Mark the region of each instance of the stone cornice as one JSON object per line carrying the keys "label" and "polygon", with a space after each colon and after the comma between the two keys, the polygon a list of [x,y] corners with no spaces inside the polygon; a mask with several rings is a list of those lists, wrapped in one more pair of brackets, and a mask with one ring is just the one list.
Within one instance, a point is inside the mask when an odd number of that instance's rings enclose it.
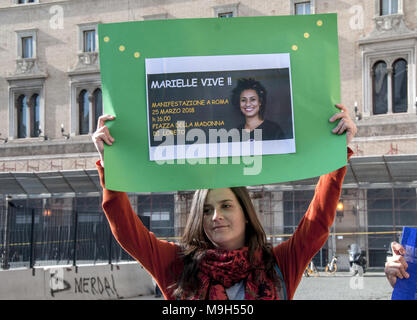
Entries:
{"label": "stone cornice", "polygon": [[394,15],[375,16],[373,20],[374,20],[375,28],[370,34],[365,37],[358,40],[358,45],[365,45],[375,43],[390,41],[395,41],[408,39],[417,38],[417,31],[411,30],[405,25],[404,18],[404,14],[392,14]]}

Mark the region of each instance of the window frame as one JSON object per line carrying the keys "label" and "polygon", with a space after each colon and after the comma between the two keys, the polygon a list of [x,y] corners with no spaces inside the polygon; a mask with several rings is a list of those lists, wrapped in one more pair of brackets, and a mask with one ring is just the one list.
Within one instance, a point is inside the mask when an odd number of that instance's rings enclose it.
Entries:
{"label": "window frame", "polygon": [[[98,30],[97,26],[99,22],[95,22],[97,23],[93,23],[79,24],[78,27],[79,31],[78,36],[78,52],[81,53],[85,53],[89,54],[96,53],[99,51],[98,44]],[[87,31],[94,31],[95,33],[94,41],[95,43],[94,48],[96,49],[93,51],[85,51],[85,32],[89,32]]]}
{"label": "window frame", "polygon": [[[86,29],[88,30],[83,30],[83,45],[82,49],[84,53],[91,52],[96,52],[96,30],[92,29]],[[94,39],[93,41],[88,35],[91,33],[93,33]]]}
{"label": "window frame", "polygon": [[290,15],[296,15],[296,11],[295,9],[297,4],[303,3],[310,2],[310,14],[316,14],[316,5],[315,0],[305,1],[307,0],[290,0]]}
{"label": "window frame", "polygon": [[[25,94],[20,94],[16,97],[15,101],[16,119],[15,117],[16,129],[16,138],[19,139],[24,139],[29,137],[28,133],[29,129],[29,112],[30,114],[29,107],[29,99],[27,95]],[[26,127],[25,128],[24,130],[21,130],[21,123],[24,123]],[[23,105],[27,105],[25,107],[26,109],[24,113],[23,111]],[[25,100],[26,98],[26,102],[24,102]]]}
{"label": "window frame", "polygon": [[[380,0],[379,3],[380,4],[379,13],[380,16],[384,16],[398,14],[399,8],[398,9],[399,1],[397,0],[388,0],[389,2],[388,8],[388,12],[387,14],[383,14],[383,6],[382,4],[384,0]],[[397,12],[392,12],[393,5],[392,7],[392,1],[397,1]]]}
{"label": "window frame", "polygon": [[[294,4],[294,14],[297,15],[306,15],[311,14],[311,3],[310,1],[306,1],[304,2],[299,2]],[[297,13],[297,7],[301,5],[303,5],[303,13]],[[310,11],[309,13],[306,12],[307,4]]]}
{"label": "window frame", "polygon": [[[18,30],[16,31],[17,39],[17,58],[20,59],[36,59],[37,57],[37,29],[31,29],[29,30]],[[24,57],[23,52],[24,48],[23,47],[23,39],[25,39],[26,38],[32,38],[32,56],[30,57]]]}
{"label": "window frame", "polygon": [[[40,124],[40,95],[37,93],[33,93],[35,94],[32,94],[29,100],[29,121],[30,137],[39,137],[43,133],[41,128],[42,128]],[[36,115],[37,111],[39,114],[39,123],[37,127],[36,123]],[[39,104],[36,103],[36,99],[39,99]],[[38,107],[38,111],[36,110]],[[34,97],[37,96],[37,98]]]}
{"label": "window frame", "polygon": [[401,58],[407,61],[408,65],[413,65],[413,62],[416,61],[416,50],[414,41],[405,40],[398,43],[393,43],[388,47],[386,42],[377,43],[373,43],[367,46],[363,52],[363,66],[362,70],[363,78],[363,107],[362,114],[364,118],[375,117],[385,117],[394,115],[415,114],[416,112],[416,72],[413,67],[408,67],[407,96],[407,112],[402,112],[394,113],[392,105],[392,75],[389,75],[390,79],[387,84],[389,93],[387,94],[388,104],[388,109],[387,113],[381,114],[373,114],[373,88],[372,69],[377,61],[384,61],[387,65],[387,69],[390,73],[394,62]]}
{"label": "window frame", "polygon": [[[36,87],[35,86],[26,88],[20,87],[11,88],[9,95],[9,140],[36,139],[45,134],[43,131],[38,131],[37,135],[35,131],[34,120],[35,105],[34,98],[36,94],[39,98],[39,125],[38,130],[43,130],[45,122],[44,99],[43,97],[44,93],[44,86]],[[19,98],[23,96],[26,97],[27,101],[26,122],[25,137],[19,137]]]}
{"label": "window frame", "polygon": [[[78,135],[86,135],[92,132],[90,124],[91,113],[91,109],[90,105],[91,103],[90,92],[86,89],[81,89],[78,94],[77,96],[78,114]],[[81,110],[83,109],[86,113],[88,118],[87,121],[87,129],[82,126],[83,121],[81,116],[82,114]],[[82,129],[86,129],[86,131],[82,131]]]}
{"label": "window frame", "polygon": [[[399,58],[392,62],[392,82],[391,86],[392,96],[392,105],[393,113],[407,113],[408,111],[408,107],[409,103],[407,98],[406,108],[407,106],[407,111],[395,111],[396,107],[395,99],[396,81],[395,73],[396,71],[396,64],[402,61],[406,62],[405,63],[405,64],[406,83],[407,83],[406,89],[407,93],[406,96],[408,97],[409,86],[408,79],[409,71],[408,73],[409,66],[409,62],[403,58]],[[398,109],[401,106],[397,106]]]}
{"label": "window frame", "polygon": [[30,0],[23,0],[23,3],[19,3],[20,0],[13,0],[13,4],[16,6],[26,5],[30,5],[39,4],[39,0],[34,0],[31,2],[28,1]]}
{"label": "window frame", "polygon": [[[372,66],[371,72],[372,90],[372,114],[375,115],[387,114],[390,109],[389,106],[389,87],[388,89],[389,83],[388,77],[389,71],[389,67],[386,61],[382,60],[377,60]],[[384,63],[385,73],[383,76],[385,78],[383,82],[386,82],[386,89],[387,91],[385,92],[386,96],[386,106],[386,111],[381,113],[375,113],[376,109],[376,105],[375,96],[376,95],[375,88],[376,85],[375,80],[375,70],[378,64],[379,65]]]}
{"label": "window frame", "polygon": [[403,0],[396,0],[398,1],[397,6],[397,12],[386,15],[382,15],[382,10],[381,1],[383,0],[375,0],[375,17],[385,17],[393,15],[402,15],[404,14],[403,7]]}
{"label": "window frame", "polygon": [[[93,127],[92,130],[93,132],[96,131],[97,127],[98,119],[103,113],[103,107],[102,90],[100,86],[99,88],[97,88],[93,91],[92,96],[93,101],[91,102],[93,103],[92,110],[92,114],[91,116],[93,120],[92,127]],[[98,104],[97,101],[98,96],[98,92],[100,92],[101,108],[101,113],[99,116],[97,113]]]}
{"label": "window frame", "polygon": [[238,17],[239,15],[239,3],[232,3],[232,4],[216,6],[213,6],[214,17],[219,18],[225,18],[219,16],[223,14],[227,14],[231,13],[233,15],[230,17]]}
{"label": "window frame", "polygon": [[80,134],[80,125],[79,102],[79,97],[82,90],[86,90],[88,92],[89,100],[89,130],[88,134],[91,134],[93,133],[95,128],[93,116],[94,114],[94,93],[96,89],[100,89],[102,92],[100,73],[91,73],[93,74],[73,75],[71,78],[70,84],[71,92],[70,102],[71,108],[70,133],[71,137],[78,136],[83,136],[88,135],[87,134]]}

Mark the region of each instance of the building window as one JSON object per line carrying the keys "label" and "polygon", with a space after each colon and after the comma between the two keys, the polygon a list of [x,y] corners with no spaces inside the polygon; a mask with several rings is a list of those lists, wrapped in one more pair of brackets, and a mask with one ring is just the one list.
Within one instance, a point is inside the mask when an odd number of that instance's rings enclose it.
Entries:
{"label": "building window", "polygon": [[17,0],[16,3],[17,4],[21,4],[34,3],[38,2],[38,0]]}
{"label": "building window", "polygon": [[315,14],[315,0],[308,1],[304,0],[290,0],[290,14],[293,15],[304,15]]}
{"label": "building window", "polygon": [[307,190],[305,191],[286,191],[283,193],[284,207],[284,234],[292,234],[296,229],[299,223],[307,210],[314,195],[314,191]]}
{"label": "building window", "polygon": [[94,132],[97,128],[98,118],[103,114],[102,97],[102,92],[99,88],[95,90],[93,94],[93,102],[94,106],[93,110],[94,112],[94,117],[93,130]]}
{"label": "building window", "polygon": [[232,4],[217,6],[213,7],[214,12],[214,16],[220,18],[224,18],[237,17],[238,15],[238,11],[239,3],[235,3],[237,4]]}
{"label": "building window", "polygon": [[95,23],[82,24],[78,25],[79,31],[79,37],[78,35],[79,41],[79,53],[95,53],[98,51],[98,47],[97,42],[98,44],[97,33],[98,35],[97,29],[97,25],[99,22]]}
{"label": "building window", "polygon": [[174,195],[170,194],[169,195],[161,194],[152,194],[150,195],[139,195],[137,199],[137,211],[141,220],[148,229],[154,233],[158,237],[170,237],[174,236],[174,211],[175,207],[174,202]]}
{"label": "building window", "polygon": [[27,120],[28,116],[28,100],[26,96],[22,95],[18,97],[16,106],[17,108],[17,137],[20,138],[26,138],[27,136],[27,132],[28,124]]}
{"label": "building window", "polygon": [[72,116],[71,127],[71,135],[84,135],[95,132],[97,126],[98,118],[103,114],[102,91],[98,83],[86,83],[79,86],[72,86],[71,103]]}
{"label": "building window", "polygon": [[219,13],[218,16],[220,18],[228,18],[233,17],[233,12],[226,12],[224,13]]}
{"label": "building window", "polygon": [[18,97],[16,103],[16,110],[17,132],[17,138],[38,137],[40,136],[40,98],[39,94],[35,93],[31,97],[23,94]]}
{"label": "building window", "polygon": [[40,98],[38,94],[34,94],[31,99],[30,104],[30,127],[31,137],[39,137],[41,133],[40,122]]}
{"label": "building window", "polygon": [[311,14],[311,4],[308,0],[308,2],[295,3],[295,14],[298,15],[306,15]]}
{"label": "building window", "polygon": [[89,30],[83,31],[83,52],[95,52],[96,50],[96,33],[94,29],[93,30]]}
{"label": "building window", "polygon": [[407,112],[407,98],[408,94],[407,83],[408,76],[407,75],[407,62],[403,59],[399,59],[393,63],[393,69],[392,84],[393,106],[393,112],[396,113]]}
{"label": "building window", "polygon": [[33,56],[33,37],[29,36],[31,37],[25,37],[21,38],[22,43],[22,48],[21,57],[24,58],[32,58]]}
{"label": "building window", "polygon": [[388,95],[387,86],[387,66],[385,62],[379,60],[374,66],[372,71],[373,75],[373,114],[383,114],[387,113],[388,109],[388,102],[387,93]]}
{"label": "building window", "polygon": [[18,59],[29,59],[36,58],[36,38],[37,30],[35,29],[30,29],[32,30],[28,30],[16,31],[17,35],[17,53]]}
{"label": "building window", "polygon": [[375,115],[397,113],[404,113],[408,112],[408,83],[407,60],[400,58],[392,62],[378,61],[373,65],[371,75],[372,73],[372,100],[373,114]]}
{"label": "building window", "polygon": [[89,132],[89,95],[87,90],[82,90],[79,95],[79,134],[83,135],[84,134],[88,134]]}
{"label": "building window", "polygon": [[386,15],[398,14],[398,0],[380,0],[380,14],[381,16]]}

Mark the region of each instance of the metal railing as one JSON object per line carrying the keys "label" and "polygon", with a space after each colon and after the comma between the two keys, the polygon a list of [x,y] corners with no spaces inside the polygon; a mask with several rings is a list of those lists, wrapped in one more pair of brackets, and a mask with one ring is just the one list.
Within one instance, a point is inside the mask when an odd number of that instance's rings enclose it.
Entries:
{"label": "metal railing", "polygon": [[120,246],[112,235],[106,218],[103,212],[95,211],[59,210],[55,209],[15,207],[10,206],[0,207],[0,269],[6,270],[13,268],[32,268],[37,266],[56,265],[75,265],[105,263],[113,263],[133,260]]}

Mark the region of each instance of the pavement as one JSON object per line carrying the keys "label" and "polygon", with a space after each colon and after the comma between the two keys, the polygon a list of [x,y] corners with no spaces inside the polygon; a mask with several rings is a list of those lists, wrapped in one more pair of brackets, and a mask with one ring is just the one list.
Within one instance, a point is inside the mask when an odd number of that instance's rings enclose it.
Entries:
{"label": "pavement", "polygon": [[[362,276],[353,276],[348,272],[338,272],[333,275],[329,275],[323,272],[319,272],[319,276],[303,277],[294,296],[294,300],[391,300],[392,289],[385,276],[384,272],[368,272]],[[163,297],[156,298],[154,295],[148,295],[146,296],[134,297],[125,300],[163,300]]]}

